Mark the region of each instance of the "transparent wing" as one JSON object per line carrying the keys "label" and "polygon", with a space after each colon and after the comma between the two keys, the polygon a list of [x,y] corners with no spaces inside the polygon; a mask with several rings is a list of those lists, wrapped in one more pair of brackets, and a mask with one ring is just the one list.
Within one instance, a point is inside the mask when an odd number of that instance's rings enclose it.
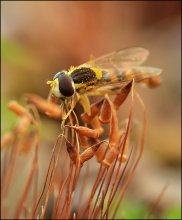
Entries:
{"label": "transparent wing", "polygon": [[100,57],[92,60],[86,63],[86,64],[90,66],[94,66],[98,67],[102,69],[106,69],[117,68],[119,69],[128,67],[133,66],[137,66],[142,64],[147,58],[149,54],[149,52],[147,49],[138,47],[134,47],[136,48],[121,49],[123,50],[115,51],[113,52]]}
{"label": "transparent wing", "polygon": [[141,82],[145,79],[154,78],[152,77],[160,76],[160,75],[162,71],[160,68],[152,67],[138,66],[134,66],[132,67],[127,69],[123,71],[123,79],[129,80],[133,80],[134,78],[135,82]]}
{"label": "transparent wing", "polygon": [[122,69],[122,70],[118,72],[118,71],[113,69],[113,70],[106,73],[103,77],[101,81],[96,85],[97,89],[102,90],[114,86],[114,87],[118,87],[119,85],[123,86],[122,85],[134,79],[135,84],[136,83],[142,83],[150,87],[154,87],[159,85],[160,83],[160,75],[162,71],[161,69],[153,67],[137,66],[133,66],[133,67]]}

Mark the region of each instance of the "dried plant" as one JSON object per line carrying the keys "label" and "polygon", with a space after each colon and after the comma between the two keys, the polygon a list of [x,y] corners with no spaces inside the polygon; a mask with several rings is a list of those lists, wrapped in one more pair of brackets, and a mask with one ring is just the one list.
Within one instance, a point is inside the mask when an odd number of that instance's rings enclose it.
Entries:
{"label": "dried plant", "polygon": [[[35,94],[25,94],[27,106],[24,107],[13,101],[9,103],[9,109],[15,113],[19,118],[18,123],[13,130],[5,135],[2,140],[2,148],[4,148],[3,166],[2,197],[2,209],[3,217],[42,219],[46,218],[59,219],[104,219],[115,218],[121,202],[141,157],[143,151],[146,126],[146,115],[144,105],[139,95],[134,89],[134,82],[140,83],[141,82],[149,87],[154,87],[160,84],[160,76],[161,70],[157,68],[140,66],[149,55],[149,51],[143,48],[137,47],[117,51],[107,54],[77,67],[72,67],[67,71],[58,72],[51,81],[46,82],[52,87],[47,101]],[[38,178],[40,169],[39,164],[39,150],[41,142],[40,137],[40,120],[37,110],[45,114],[50,118],[61,120],[61,126],[60,133],[53,147],[43,187],[40,193],[38,187],[39,183]],[[11,190],[12,183],[16,182],[20,176],[15,170],[15,166],[20,157],[20,153],[31,151],[34,155],[24,188],[19,196],[16,204],[12,206],[8,195]],[[134,105],[134,96],[139,101],[143,114],[143,129],[140,134],[140,139],[137,134],[134,141],[131,138],[132,124]],[[123,119],[122,124],[118,122],[118,116],[117,112],[122,105],[130,93],[131,95],[131,101],[127,119]],[[74,111],[75,107],[79,101],[84,110],[81,117]],[[88,97],[92,95],[102,96],[100,100],[90,105],[90,101]],[[112,101],[109,94],[115,96]],[[92,168],[96,168],[96,172],[93,174]],[[58,101],[62,101],[60,109]]]}
{"label": "dried plant", "polygon": [[[3,160],[2,165],[2,217],[7,218],[12,217],[17,219],[20,218],[45,219],[48,213],[50,203],[52,204],[49,215],[53,219],[104,219],[115,218],[120,204],[123,198],[143,152],[144,144],[146,121],[145,107],[139,95],[134,90],[134,85],[133,81],[124,86],[112,102],[108,95],[95,103],[92,104],[90,110],[91,114],[84,113],[80,116],[85,125],[80,127],[78,117],[73,110],[68,119],[64,125],[62,125],[60,133],[53,147],[42,191],[38,194],[38,174],[40,168],[38,164],[40,142],[39,128],[40,130],[40,119],[34,107],[48,116],[59,120],[62,114],[61,108],[55,103],[47,101],[36,95],[30,94],[25,95],[28,105],[24,107],[14,101],[9,103],[9,109],[15,113],[19,119],[18,123],[12,131],[4,135],[2,139]],[[21,194],[18,199],[17,203],[12,205],[8,199],[8,195],[13,183],[17,181],[20,174],[14,172],[15,165],[19,158],[20,152],[26,152],[29,151],[34,152],[31,168]],[[144,119],[143,128],[140,141],[130,142],[130,136],[133,110],[134,108],[134,98],[135,96],[141,105]],[[128,117],[121,129],[118,122],[117,111],[127,97],[131,90],[131,103]],[[91,171],[94,162],[97,169],[94,177]],[[105,123],[109,130],[102,128]],[[104,133],[107,139],[101,139]],[[13,213],[9,211],[13,205]],[[97,160],[90,160],[93,156]],[[95,180],[90,183],[88,181],[91,179]]]}

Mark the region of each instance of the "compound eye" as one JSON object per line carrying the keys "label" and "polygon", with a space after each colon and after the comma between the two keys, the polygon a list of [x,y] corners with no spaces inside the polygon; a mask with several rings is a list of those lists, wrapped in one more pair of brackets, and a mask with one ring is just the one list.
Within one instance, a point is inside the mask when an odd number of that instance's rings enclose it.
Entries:
{"label": "compound eye", "polygon": [[66,73],[63,71],[56,73],[53,78],[53,80],[54,80],[60,76],[60,75]]}
{"label": "compound eye", "polygon": [[59,90],[62,95],[66,97],[70,97],[73,96],[73,95],[75,91],[74,84],[71,78],[63,72],[64,73],[62,73],[58,76],[59,86]]}

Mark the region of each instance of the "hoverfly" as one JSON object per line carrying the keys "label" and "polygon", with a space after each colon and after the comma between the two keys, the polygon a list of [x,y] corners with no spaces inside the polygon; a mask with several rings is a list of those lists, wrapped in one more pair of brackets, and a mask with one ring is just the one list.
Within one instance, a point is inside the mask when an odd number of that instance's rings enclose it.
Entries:
{"label": "hoverfly", "polygon": [[52,81],[47,82],[51,87],[50,94],[63,101],[63,108],[67,106],[71,101],[71,106],[69,110],[64,119],[68,116],[75,106],[79,99],[85,111],[89,112],[89,101],[87,96],[92,95],[115,94],[121,89],[123,85],[133,80],[138,83],[143,83],[151,87],[157,86],[160,82],[160,77],[161,69],[152,67],[139,66],[148,58],[149,52],[146,48],[136,47],[134,48],[130,48],[117,51],[108,54],[92,60],[85,63],[76,67],[71,67],[68,71],[64,70],[60,71],[54,76]]}

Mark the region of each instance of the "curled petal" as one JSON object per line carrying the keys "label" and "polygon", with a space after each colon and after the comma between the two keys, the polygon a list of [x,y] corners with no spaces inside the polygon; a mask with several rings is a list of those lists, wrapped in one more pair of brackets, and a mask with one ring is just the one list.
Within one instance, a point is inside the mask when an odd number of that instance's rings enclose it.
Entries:
{"label": "curled petal", "polygon": [[131,89],[132,83],[132,81],[130,82],[122,88],[120,92],[115,98],[113,102],[115,109],[118,110],[119,108],[125,100],[127,97]]}
{"label": "curled petal", "polygon": [[110,167],[112,163],[116,158],[119,152],[118,149],[117,149],[113,147],[109,149],[107,153],[105,158],[102,163],[104,163],[102,164],[108,167]]}
{"label": "curled petal", "polygon": [[74,164],[77,164],[77,161],[78,155],[75,147],[65,138],[66,143],[67,151],[71,160],[72,160]]}
{"label": "curled petal", "polygon": [[82,119],[85,123],[90,123],[90,122],[99,112],[104,100],[102,98],[101,100],[91,105],[91,113],[89,116],[88,113],[84,113],[81,115]]}
{"label": "curled petal", "polygon": [[31,121],[33,121],[33,117],[31,115],[27,110],[27,109],[20,105],[18,102],[14,101],[10,101],[8,105],[8,108],[16,114],[17,116],[22,117],[26,117]]}
{"label": "curled petal", "polygon": [[110,147],[117,147],[120,135],[119,133],[119,129],[117,116],[116,111],[112,103],[108,97],[107,95],[106,97],[111,107],[111,114],[112,112],[111,117],[110,126],[109,139],[109,143]]}
{"label": "curled petal", "polygon": [[39,111],[43,112],[44,113],[51,117],[58,119],[60,119],[62,116],[62,109],[56,104],[52,102],[44,100],[42,97],[32,94],[26,94],[25,96],[28,103],[31,103],[35,105]]}
{"label": "curled petal", "polygon": [[82,166],[85,161],[87,161],[93,157],[103,142],[104,142],[106,141],[102,141],[86,149],[80,156],[80,165]]}
{"label": "curled petal", "polygon": [[25,115],[24,118],[23,116],[17,125],[14,130],[15,132],[15,133],[23,135],[27,132],[30,125],[31,124],[29,118],[28,119]]}
{"label": "curled petal", "polygon": [[103,129],[99,120],[98,116],[96,116],[92,119],[91,123],[92,127],[96,130],[98,131],[99,135],[99,136],[103,133],[104,129]]}
{"label": "curled petal", "polygon": [[13,143],[13,142],[15,139],[15,134],[13,132],[9,132],[7,133],[2,137],[1,142],[1,148],[5,148],[6,147]]}
{"label": "curled petal", "polygon": [[87,137],[82,135],[79,133],[78,132],[79,141],[80,139],[80,144],[82,148],[87,149],[89,146],[88,138]]}
{"label": "curled petal", "polygon": [[110,122],[111,114],[111,108],[110,104],[107,99],[104,99],[103,106],[102,104],[101,112],[99,118],[100,122],[104,123],[105,124]]}
{"label": "curled petal", "polygon": [[[91,129],[86,127],[80,126],[68,126],[69,127],[75,129],[73,130],[77,130],[75,131],[81,135],[88,137],[94,138],[98,138],[99,136],[99,131],[96,129]],[[66,126],[68,125],[64,126],[66,127]]]}
{"label": "curled petal", "polygon": [[101,163],[103,161],[106,154],[107,149],[108,147],[108,143],[103,144],[105,143],[103,143],[99,148],[95,154],[98,162]]}

